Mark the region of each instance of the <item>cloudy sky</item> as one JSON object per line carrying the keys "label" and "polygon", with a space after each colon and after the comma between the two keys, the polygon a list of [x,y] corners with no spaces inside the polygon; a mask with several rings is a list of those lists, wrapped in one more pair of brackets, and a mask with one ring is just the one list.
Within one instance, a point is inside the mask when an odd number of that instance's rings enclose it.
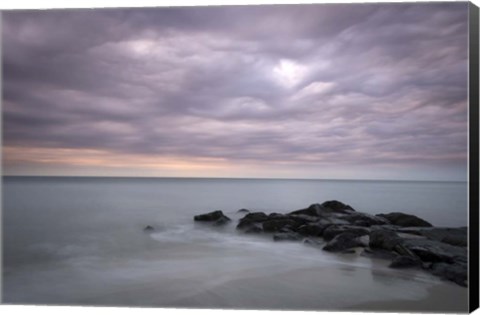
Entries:
{"label": "cloudy sky", "polygon": [[36,175],[164,176],[390,179],[447,180],[465,180],[467,171],[467,84],[468,52],[467,3],[432,3],[428,4],[353,4],[127,9],[34,11],[3,12],[2,26],[3,92],[3,165],[5,174]]}

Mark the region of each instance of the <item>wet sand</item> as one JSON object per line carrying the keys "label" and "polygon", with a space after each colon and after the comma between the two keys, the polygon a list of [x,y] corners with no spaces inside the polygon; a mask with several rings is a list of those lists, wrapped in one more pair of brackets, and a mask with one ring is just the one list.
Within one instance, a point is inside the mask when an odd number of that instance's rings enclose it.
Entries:
{"label": "wet sand", "polygon": [[328,310],[335,311],[348,310],[377,311],[452,312],[459,313],[466,312],[467,302],[467,290],[450,283],[433,284],[413,281],[409,284],[411,280],[398,278],[388,279],[388,275],[373,275],[369,270],[344,270],[333,268],[326,270],[296,270],[269,278],[262,278],[235,280],[187,298],[175,301],[173,305],[204,308],[215,306],[215,308],[290,310]]}
{"label": "wet sand", "polygon": [[[169,282],[153,283],[140,287],[125,288],[121,291],[82,301],[85,304],[96,304],[188,308],[241,309],[272,310],[360,311],[409,312],[447,312],[462,313],[466,312],[468,290],[452,283],[441,281],[420,270],[396,270],[387,268],[384,261],[373,260],[371,268],[357,267],[342,264],[322,267],[294,269],[268,273],[260,272],[240,273],[203,281],[193,281],[173,279]],[[353,258],[345,257],[346,262]],[[182,289],[189,286],[187,291]]]}
{"label": "wet sand", "polygon": [[375,301],[359,304],[344,308],[344,310],[353,311],[382,312],[418,312],[441,313],[468,313],[468,296],[463,288],[452,288],[449,283],[436,285],[428,289],[428,296],[419,300],[405,300]]}

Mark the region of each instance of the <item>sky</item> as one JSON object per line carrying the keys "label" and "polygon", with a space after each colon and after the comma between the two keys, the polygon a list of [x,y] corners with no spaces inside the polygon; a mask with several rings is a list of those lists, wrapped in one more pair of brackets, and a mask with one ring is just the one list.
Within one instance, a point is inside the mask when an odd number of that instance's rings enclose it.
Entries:
{"label": "sky", "polygon": [[417,180],[467,180],[468,134],[467,78],[468,70],[468,2],[450,3],[336,4],[115,9],[8,11],[2,13],[3,113],[3,173],[9,175],[39,175],[299,178]]}

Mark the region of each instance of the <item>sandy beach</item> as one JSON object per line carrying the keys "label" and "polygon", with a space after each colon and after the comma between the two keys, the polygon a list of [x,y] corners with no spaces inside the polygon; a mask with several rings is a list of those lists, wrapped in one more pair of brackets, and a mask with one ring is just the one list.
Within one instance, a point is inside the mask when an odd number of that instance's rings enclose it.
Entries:
{"label": "sandy beach", "polygon": [[[420,270],[395,270],[388,268],[386,261],[362,257],[356,253],[339,258],[339,264],[315,268],[284,269],[280,272],[266,272],[260,269],[244,270],[236,274],[220,275],[215,279],[190,280],[177,278],[167,282],[156,283],[151,282],[142,286],[127,288],[108,294],[82,300],[79,304],[125,305],[143,307],[154,306],[180,308],[262,309],[267,310],[375,311],[398,312],[406,311],[415,312],[444,312],[462,313],[467,311],[467,289],[452,283],[440,280]],[[371,262],[370,267],[360,266],[367,261]],[[355,268],[355,261],[361,263]]]}
{"label": "sandy beach", "polygon": [[420,300],[407,300],[395,299],[388,301],[374,301],[355,305],[350,307],[346,307],[345,310],[358,311],[387,312],[412,312],[447,313],[467,313],[468,297],[465,289],[455,287],[448,283],[442,283],[428,288],[427,296]]}

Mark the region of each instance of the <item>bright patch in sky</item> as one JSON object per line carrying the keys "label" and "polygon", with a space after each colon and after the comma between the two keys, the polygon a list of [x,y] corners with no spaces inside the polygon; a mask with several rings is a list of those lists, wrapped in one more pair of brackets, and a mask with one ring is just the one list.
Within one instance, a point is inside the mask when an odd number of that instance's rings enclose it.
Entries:
{"label": "bright patch in sky", "polygon": [[299,63],[292,60],[285,59],[281,59],[279,63],[274,67],[273,72],[276,79],[283,85],[287,87],[292,87],[296,85],[301,82],[304,78],[307,72],[307,68],[303,65]]}
{"label": "bright patch in sky", "polygon": [[155,47],[155,43],[154,41],[142,39],[143,40],[136,40],[128,42],[128,45],[131,50],[135,53],[140,55],[144,55],[150,53],[153,48]]}

